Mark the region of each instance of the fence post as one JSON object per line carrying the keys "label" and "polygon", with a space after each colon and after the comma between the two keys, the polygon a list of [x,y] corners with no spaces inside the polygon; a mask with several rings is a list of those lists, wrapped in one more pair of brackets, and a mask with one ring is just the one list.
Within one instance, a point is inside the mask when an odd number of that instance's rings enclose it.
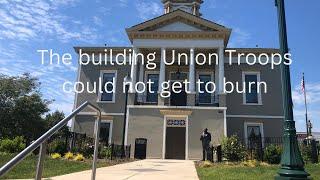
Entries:
{"label": "fence post", "polygon": [[110,159],[113,160],[113,155],[114,151],[113,153],[114,145],[112,142],[111,147],[111,155]]}
{"label": "fence post", "polygon": [[217,160],[218,162],[222,162],[222,149],[221,145],[218,145],[217,148]]}
{"label": "fence post", "polygon": [[46,151],[47,141],[44,141],[40,146],[40,150],[39,152],[36,173],[35,179],[37,180],[41,180],[42,176],[43,168],[44,161],[46,153]]}
{"label": "fence post", "polygon": [[318,154],[317,145],[315,139],[313,139],[311,140],[311,144],[312,158],[312,163],[318,163]]}
{"label": "fence post", "polygon": [[130,157],[131,153],[131,143],[129,146],[129,154],[128,159],[130,159],[131,155]]}

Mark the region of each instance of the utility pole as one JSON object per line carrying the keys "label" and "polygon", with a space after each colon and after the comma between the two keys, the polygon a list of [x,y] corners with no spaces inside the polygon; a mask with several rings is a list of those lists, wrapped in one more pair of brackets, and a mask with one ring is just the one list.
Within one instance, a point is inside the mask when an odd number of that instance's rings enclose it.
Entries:
{"label": "utility pole", "polygon": [[[299,149],[296,132],[295,123],[293,116],[293,108],[291,88],[290,75],[290,70],[289,65],[285,65],[283,61],[280,67],[281,67],[281,74],[282,92],[283,100],[284,122],[283,149],[281,160],[281,166],[275,179],[287,180],[290,179],[308,179],[309,174],[305,171],[304,167],[304,163]],[[278,12],[279,39],[280,45],[280,52],[284,62],[284,55],[288,53],[287,33],[286,24],[285,11],[284,0],[275,0],[275,2]]]}

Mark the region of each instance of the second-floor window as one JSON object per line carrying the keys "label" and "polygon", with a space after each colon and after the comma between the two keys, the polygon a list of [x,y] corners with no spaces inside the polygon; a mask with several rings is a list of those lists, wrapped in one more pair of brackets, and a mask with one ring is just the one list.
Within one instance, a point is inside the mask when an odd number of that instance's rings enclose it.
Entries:
{"label": "second-floor window", "polygon": [[[246,92],[244,96],[244,104],[261,104],[261,95],[258,91],[258,86],[257,84],[260,80],[260,74],[257,72],[244,72],[243,78],[244,78],[245,85],[246,89]],[[250,82],[250,86],[249,84]]]}
{"label": "second-floor window", "polygon": [[[115,101],[115,87],[110,83],[106,86],[106,88],[108,92],[105,91],[104,86],[107,82],[112,82],[114,81],[113,85],[114,84],[116,84],[116,72],[111,72],[111,71],[109,72],[104,72],[102,76],[103,86],[102,85],[103,89],[102,88],[103,93],[101,94],[100,101],[107,102],[113,102]],[[110,92],[113,91],[114,91],[114,92]]]}
{"label": "second-floor window", "polygon": [[[147,74],[147,81],[150,80],[152,80],[150,81],[154,83],[151,85],[151,89],[152,93],[147,90],[147,94],[146,101],[149,102],[158,102],[158,91],[159,87],[158,89],[159,83],[159,74]],[[150,88],[148,87],[147,87],[148,89]]]}
{"label": "second-floor window", "polygon": [[[205,86],[207,83],[211,81],[211,75],[209,74],[200,74],[199,77],[200,82],[203,82],[200,85],[200,91],[204,93],[200,93],[199,91],[199,103],[202,104],[210,104],[211,102],[211,94],[206,91]],[[211,90],[212,87],[211,86],[207,86],[208,90]]]}

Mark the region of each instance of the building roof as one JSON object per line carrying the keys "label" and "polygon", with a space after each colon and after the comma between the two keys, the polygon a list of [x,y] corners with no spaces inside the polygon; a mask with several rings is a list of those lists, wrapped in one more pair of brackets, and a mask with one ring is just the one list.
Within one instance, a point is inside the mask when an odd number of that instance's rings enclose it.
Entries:
{"label": "building roof", "polygon": [[190,3],[194,2],[203,3],[203,0],[161,0],[163,4],[164,3],[170,2],[177,3]]}
{"label": "building roof", "polygon": [[[174,11],[157,17],[138,24],[126,29],[128,36],[131,41],[136,38],[139,39],[147,39],[151,38],[158,39],[167,39],[175,38],[184,39],[182,38],[190,39],[195,38],[202,39],[200,38],[207,39],[214,39],[218,38],[220,39],[224,39],[226,45],[231,35],[231,29],[216,23],[192,14],[183,11],[179,9]],[[170,31],[160,32],[155,30],[169,24],[179,21],[197,28],[203,30],[198,32],[190,31]]]}
{"label": "building roof", "polygon": [[[74,47],[74,49],[78,54],[80,49],[81,49],[85,52],[103,52],[104,50],[108,50],[112,49],[114,53],[119,52],[123,52],[124,49],[128,50],[133,48],[131,47],[126,46],[120,47],[107,47],[103,46],[91,47],[81,46],[78,46]],[[236,56],[237,54],[238,53],[242,53],[246,54],[250,53],[259,54],[264,53],[268,54],[275,53],[280,53],[279,49],[271,48],[226,48],[226,50],[236,50],[237,52],[232,54]]]}
{"label": "building roof", "polygon": [[124,49],[128,49],[126,50],[132,49],[132,47],[113,47],[99,46],[93,47],[95,46],[90,47],[82,46],[76,46],[75,48],[74,46],[74,51],[75,49],[76,53],[79,53],[80,48],[81,49],[85,52],[104,52],[104,50],[108,50],[112,49],[115,52],[123,52]]}

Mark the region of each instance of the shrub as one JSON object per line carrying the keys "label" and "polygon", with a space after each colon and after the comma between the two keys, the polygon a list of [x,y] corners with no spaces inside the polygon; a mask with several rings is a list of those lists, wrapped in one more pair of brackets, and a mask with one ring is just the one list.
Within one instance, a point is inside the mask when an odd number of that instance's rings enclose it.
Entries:
{"label": "shrub", "polygon": [[64,158],[70,160],[68,159],[73,159],[74,155],[72,154],[74,153],[68,152],[66,154],[65,152]]}
{"label": "shrub", "polygon": [[234,135],[230,137],[225,137],[222,141],[222,147],[223,157],[229,161],[240,161],[244,159],[246,153],[246,149],[245,148],[240,141],[238,137],[239,136]]}
{"label": "shrub", "polygon": [[57,153],[53,153],[52,155],[51,153],[51,158],[54,159],[60,159],[61,158],[61,154]]}
{"label": "shrub", "polygon": [[0,152],[0,156],[8,156],[12,154],[10,153],[4,152]]}
{"label": "shrub", "polygon": [[83,155],[78,153],[74,158],[75,161],[84,161],[84,159],[85,159]]}
{"label": "shrub", "polygon": [[282,148],[280,146],[274,145],[270,145],[266,147],[264,153],[264,160],[268,162],[270,164],[279,164],[281,160]]}
{"label": "shrub", "polygon": [[100,151],[99,156],[99,158],[105,158],[110,159],[111,157],[111,146],[105,147],[107,146],[103,147]]}
{"label": "shrub", "polygon": [[312,149],[310,145],[301,144],[300,147],[301,154],[303,159],[305,163],[309,163],[312,162]]}
{"label": "shrub", "polygon": [[79,147],[75,147],[71,149],[71,152],[76,153],[80,153],[84,155],[84,157],[89,158],[91,158],[93,156],[94,150],[94,146],[87,145],[85,146]]}
{"label": "shrub", "polygon": [[0,140],[0,152],[11,153],[16,153],[22,151],[26,146],[24,140],[25,139],[21,136],[18,136],[13,139],[6,139]]}
{"label": "shrub", "polygon": [[66,145],[64,144],[66,143],[60,140],[55,140],[49,144],[48,147],[48,152],[50,153],[54,153],[65,154],[67,151],[68,153]]}

